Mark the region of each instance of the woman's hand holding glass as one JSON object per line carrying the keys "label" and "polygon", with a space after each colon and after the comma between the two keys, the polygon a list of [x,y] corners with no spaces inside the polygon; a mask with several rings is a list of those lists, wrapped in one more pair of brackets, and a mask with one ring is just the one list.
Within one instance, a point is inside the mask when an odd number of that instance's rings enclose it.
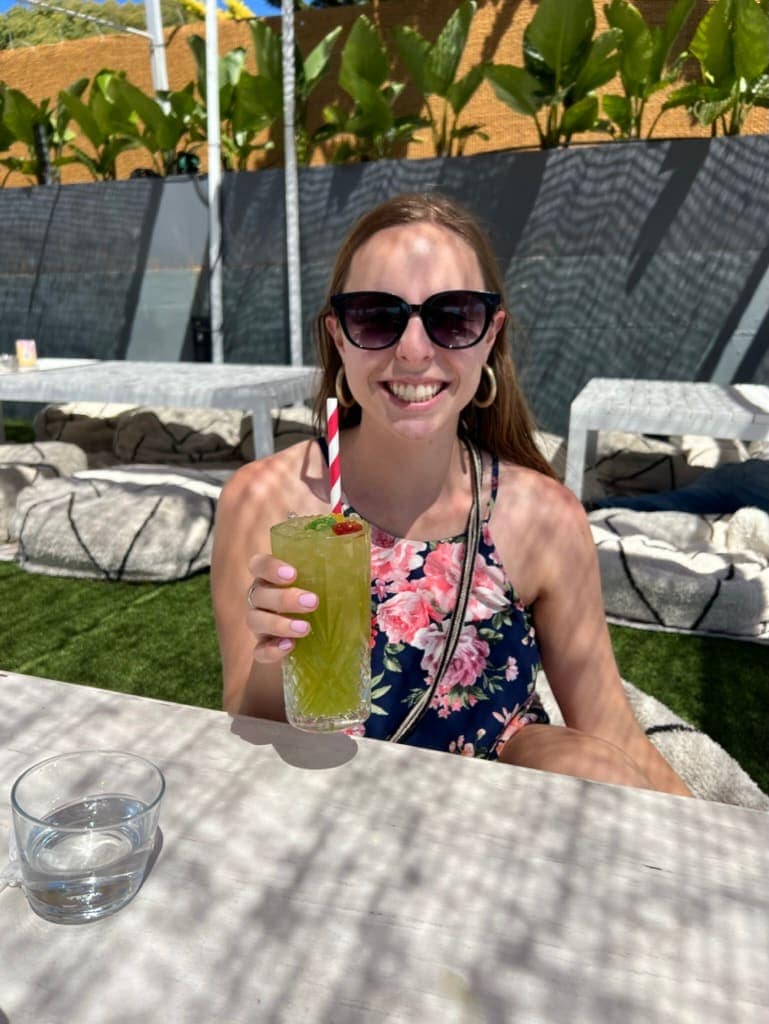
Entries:
{"label": "woman's hand holding glass", "polygon": [[250,559],[248,568],[253,581],[248,591],[247,601],[249,608],[247,615],[247,625],[256,638],[253,656],[255,661],[266,664],[279,662],[294,648],[296,639],[306,635],[311,629],[310,623],[296,615],[305,615],[318,607],[318,596],[299,587],[289,585],[296,580],[296,569],[270,554],[257,554]]}

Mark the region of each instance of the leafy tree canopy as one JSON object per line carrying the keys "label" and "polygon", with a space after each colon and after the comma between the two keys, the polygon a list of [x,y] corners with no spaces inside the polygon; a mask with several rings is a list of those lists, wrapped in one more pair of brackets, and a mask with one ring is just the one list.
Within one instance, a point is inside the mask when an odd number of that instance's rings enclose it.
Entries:
{"label": "leafy tree canopy", "polygon": [[[58,11],[19,4],[0,17],[0,50],[78,39],[111,32],[110,26],[69,16]],[[102,19],[117,25],[145,30],[146,26],[145,8],[143,2],[126,2],[121,4],[114,0],[99,2],[92,0],[51,0],[57,6]],[[175,0],[160,0],[163,24],[170,27],[198,20],[194,14],[184,8]]]}

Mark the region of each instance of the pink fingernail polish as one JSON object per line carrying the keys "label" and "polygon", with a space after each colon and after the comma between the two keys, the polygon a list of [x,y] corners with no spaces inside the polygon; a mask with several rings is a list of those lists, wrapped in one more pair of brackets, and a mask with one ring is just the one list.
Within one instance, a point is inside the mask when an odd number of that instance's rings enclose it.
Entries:
{"label": "pink fingernail polish", "polygon": [[292,567],[288,566],[282,566],[278,569],[277,574],[280,578],[284,580],[289,581],[293,579],[295,575],[295,571]]}
{"label": "pink fingernail polish", "polygon": [[318,599],[316,595],[305,591],[299,598],[300,605],[305,608],[312,609],[316,607]]}
{"label": "pink fingernail polish", "polygon": [[280,650],[287,651],[291,649],[294,645],[292,639],[286,638],[279,641],[277,646]]}

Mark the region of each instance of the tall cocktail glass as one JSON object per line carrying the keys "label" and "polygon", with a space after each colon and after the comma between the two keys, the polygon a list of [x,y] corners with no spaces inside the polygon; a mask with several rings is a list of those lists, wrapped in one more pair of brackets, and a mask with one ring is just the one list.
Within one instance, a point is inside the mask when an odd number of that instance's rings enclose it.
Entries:
{"label": "tall cocktail glass", "polygon": [[297,569],[297,586],[318,594],[319,607],[306,617],[311,624],[311,632],[299,640],[283,662],[284,697],[288,721],[298,728],[310,731],[335,731],[365,722],[371,712],[370,638],[371,624],[370,527],[357,517],[325,516],[293,517],[271,528],[271,553]]}

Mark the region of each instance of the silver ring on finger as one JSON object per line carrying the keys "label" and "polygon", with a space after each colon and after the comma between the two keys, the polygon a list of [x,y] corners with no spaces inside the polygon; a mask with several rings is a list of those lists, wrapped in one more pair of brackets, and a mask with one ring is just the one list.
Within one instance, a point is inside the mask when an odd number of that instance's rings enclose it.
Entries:
{"label": "silver ring on finger", "polygon": [[250,609],[255,611],[259,609],[257,609],[253,602],[253,593],[258,581],[254,580],[248,589],[247,594],[247,603]]}

